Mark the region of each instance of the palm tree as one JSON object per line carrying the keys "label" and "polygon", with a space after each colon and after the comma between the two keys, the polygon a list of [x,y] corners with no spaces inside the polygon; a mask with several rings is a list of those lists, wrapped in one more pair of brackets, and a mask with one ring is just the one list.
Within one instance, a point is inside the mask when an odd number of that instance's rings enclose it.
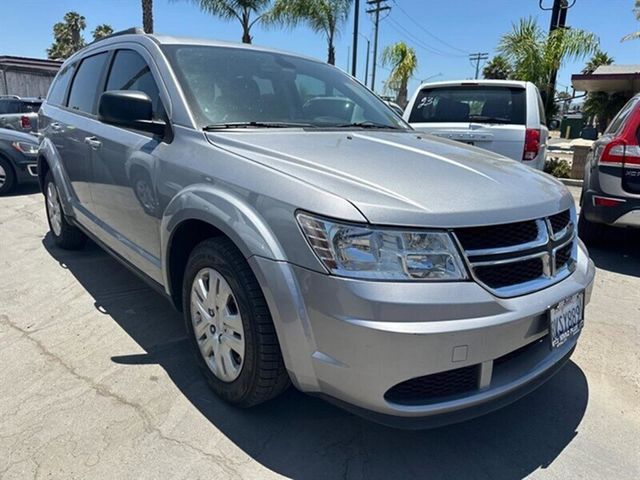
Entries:
{"label": "palm tree", "polygon": [[141,0],[142,11],[143,29],[146,33],[153,33],[153,0]]}
{"label": "palm tree", "polygon": [[582,70],[582,74],[590,74],[594,72],[599,66],[606,65],[611,65],[615,60],[605,52],[598,50],[590,59]]}
{"label": "palm tree", "polygon": [[112,34],[113,34],[113,29],[110,25],[106,24],[101,24],[96,27],[92,32],[92,34],[94,41],[97,40],[104,38]]}
{"label": "palm tree", "polygon": [[191,0],[199,6],[205,12],[215,15],[227,20],[231,20],[235,19],[240,22],[243,30],[242,42],[250,44],[252,42],[251,29],[254,25],[262,20],[272,0]]}
{"label": "palm tree", "polygon": [[[624,41],[636,39],[640,38],[640,31],[636,31],[626,35],[620,41]],[[635,0],[635,5],[633,11],[635,15],[637,20],[640,21],[640,0]]]}
{"label": "palm tree", "polygon": [[[502,36],[497,51],[507,59],[514,67],[513,79],[533,82],[550,99],[556,93],[552,91],[551,78],[552,72],[557,71],[567,59],[580,59],[596,52],[600,41],[593,33],[578,29],[557,29],[548,34],[542,30],[534,19],[530,17],[521,19],[519,23],[513,25],[512,31]],[[552,102],[547,102],[547,111],[551,109]],[[549,117],[554,112],[546,111]]]}
{"label": "palm tree", "polygon": [[47,51],[48,57],[52,59],[66,59],[74,53],[84,47],[85,42],[81,35],[81,31],[86,28],[86,22],[85,17],[73,11],[65,13],[63,21],[55,24],[53,28],[54,41],[51,46]]}
{"label": "palm tree", "polygon": [[512,67],[509,63],[502,55],[497,55],[485,65],[483,69],[483,77],[486,79],[502,79],[502,80],[511,78],[513,71]]}
{"label": "palm tree", "polygon": [[268,22],[273,23],[278,23],[293,27],[305,22],[314,32],[323,34],[326,38],[328,50],[327,63],[335,65],[335,50],[334,41],[340,33],[340,29],[348,17],[353,0],[276,0],[273,9],[268,16]]}
{"label": "palm tree", "polygon": [[381,58],[382,65],[390,68],[391,72],[385,84],[386,88],[396,92],[396,103],[404,108],[407,103],[407,86],[409,79],[413,76],[417,69],[418,65],[417,57],[414,49],[410,48],[403,42],[398,42],[384,48]]}

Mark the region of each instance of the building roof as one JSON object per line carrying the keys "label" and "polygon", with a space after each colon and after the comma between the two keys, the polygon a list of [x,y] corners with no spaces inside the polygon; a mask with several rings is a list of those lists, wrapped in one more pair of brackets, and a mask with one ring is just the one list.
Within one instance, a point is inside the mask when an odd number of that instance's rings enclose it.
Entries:
{"label": "building roof", "polygon": [[578,91],[594,92],[598,91],[609,92],[631,92],[635,93],[640,92],[640,64],[624,65],[617,65],[613,64],[600,66],[593,72],[589,74],[575,74],[571,76],[573,88]]}
{"label": "building roof", "polygon": [[63,63],[63,61],[36,58],[13,56],[4,55],[6,56],[0,56],[0,70],[19,70],[40,71],[44,73],[48,73],[55,74]]}

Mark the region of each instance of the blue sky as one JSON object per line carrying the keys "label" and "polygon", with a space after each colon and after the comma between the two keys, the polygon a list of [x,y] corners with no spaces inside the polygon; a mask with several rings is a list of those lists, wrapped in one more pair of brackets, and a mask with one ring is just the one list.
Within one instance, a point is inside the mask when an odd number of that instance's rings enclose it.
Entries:
{"label": "blue sky", "polygon": [[[401,39],[416,48],[420,69],[409,87],[414,88],[420,80],[434,75],[433,80],[473,78],[474,69],[465,54],[479,51],[494,54],[500,35],[511,29],[511,23],[525,16],[533,16],[547,30],[551,14],[538,9],[538,0],[386,0],[392,11],[381,23],[379,49]],[[90,38],[90,31],[99,23],[109,23],[117,30],[141,24],[140,0],[3,0],[0,22],[0,54],[44,57],[52,39],[52,27],[68,10],[76,10],[87,18],[86,38]],[[617,63],[640,63],[640,40],[621,43],[620,38],[628,32],[640,30],[640,25],[632,14],[633,0],[576,0],[576,4],[568,13],[567,25],[590,30],[599,36],[602,49],[614,57]],[[227,22],[204,13],[188,0],[154,0],[155,31],[159,33],[240,41],[241,31],[238,22]],[[258,26],[253,28],[254,43],[326,59],[326,44],[323,38],[303,27],[287,30],[277,28],[265,29]],[[347,22],[337,43],[337,65],[346,69],[348,50],[351,44],[352,24]],[[583,61],[565,64],[558,78],[560,87],[570,86],[570,74],[580,71]],[[363,13],[360,18],[360,33],[372,39],[373,35],[372,21],[364,12],[366,0],[361,0]],[[358,77],[362,79],[364,72],[366,41],[360,37]],[[388,72],[378,68],[376,83],[379,91]],[[543,4],[550,6],[553,0],[543,0]]]}

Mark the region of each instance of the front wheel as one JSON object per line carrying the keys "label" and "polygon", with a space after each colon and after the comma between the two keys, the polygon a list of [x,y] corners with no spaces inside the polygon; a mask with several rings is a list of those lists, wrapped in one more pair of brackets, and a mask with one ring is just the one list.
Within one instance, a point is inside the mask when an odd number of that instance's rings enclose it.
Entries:
{"label": "front wheel", "polygon": [[15,174],[11,165],[6,159],[0,156],[0,195],[10,192],[14,185],[16,179]]}
{"label": "front wheel", "polygon": [[224,400],[239,407],[249,407],[266,401],[278,395],[288,387],[289,381],[272,319],[261,289],[246,260],[229,239],[219,237],[206,240],[197,245],[190,256],[186,267],[183,285],[183,310],[187,330],[196,354],[198,364],[212,389]]}
{"label": "front wheel", "polygon": [[56,245],[64,249],[71,250],[77,250],[82,248],[85,244],[87,239],[84,233],[77,227],[68,221],[62,209],[58,191],[50,171],[46,175],[44,187],[46,212],[51,234]]}

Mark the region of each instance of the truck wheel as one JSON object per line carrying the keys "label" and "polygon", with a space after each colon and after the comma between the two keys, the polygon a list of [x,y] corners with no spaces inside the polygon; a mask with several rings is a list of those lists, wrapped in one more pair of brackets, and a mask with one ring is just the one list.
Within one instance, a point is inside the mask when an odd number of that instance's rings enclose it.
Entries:
{"label": "truck wheel", "polygon": [[15,183],[15,174],[11,165],[6,159],[0,156],[0,195],[8,193],[13,187]]}
{"label": "truck wheel", "polygon": [[44,188],[46,212],[51,234],[52,234],[55,244],[61,248],[69,250],[76,250],[80,249],[85,245],[87,238],[85,234],[77,227],[69,223],[62,209],[57,188],[53,179],[51,172],[48,172],[45,179],[45,184]]}
{"label": "truck wheel", "polygon": [[212,389],[226,402],[241,407],[250,407],[268,400],[283,392],[290,385],[272,319],[261,289],[246,260],[229,239],[217,237],[205,240],[196,246],[188,259],[183,282],[183,308],[186,327],[196,355],[197,362]]}
{"label": "truck wheel", "polygon": [[604,240],[603,238],[606,234],[607,229],[606,225],[589,221],[583,214],[580,214],[578,221],[578,235],[586,245],[590,245],[592,246],[600,244]]}

